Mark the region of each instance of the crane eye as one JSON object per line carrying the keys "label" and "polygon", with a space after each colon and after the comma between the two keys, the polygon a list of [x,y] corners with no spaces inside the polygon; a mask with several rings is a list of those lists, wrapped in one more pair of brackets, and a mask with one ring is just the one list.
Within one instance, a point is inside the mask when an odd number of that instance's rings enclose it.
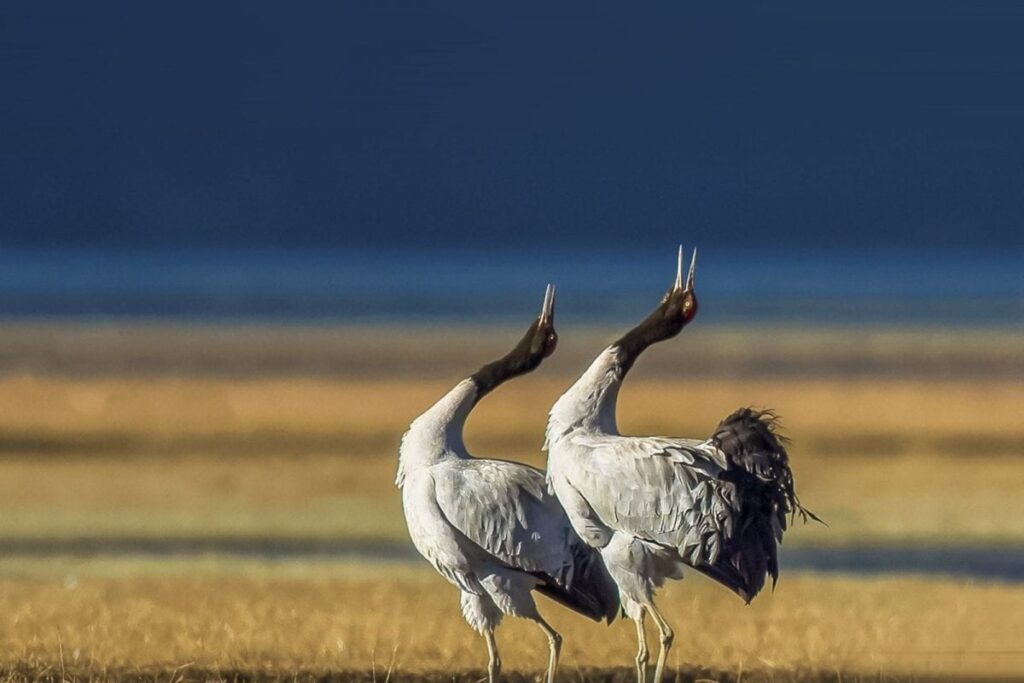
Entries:
{"label": "crane eye", "polygon": [[546,337],[543,352],[545,357],[550,356],[555,350],[557,346],[558,338],[557,334],[552,331]]}

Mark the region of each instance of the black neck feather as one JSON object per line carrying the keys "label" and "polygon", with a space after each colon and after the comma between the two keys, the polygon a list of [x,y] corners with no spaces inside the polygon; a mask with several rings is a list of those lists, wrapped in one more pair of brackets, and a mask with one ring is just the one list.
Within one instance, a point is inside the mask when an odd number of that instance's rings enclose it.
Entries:
{"label": "black neck feather", "polygon": [[615,342],[618,352],[620,377],[624,376],[631,368],[641,353],[653,344],[676,336],[682,330],[683,324],[677,307],[666,301],[657,308],[645,319]]}
{"label": "black neck feather", "polygon": [[478,390],[477,401],[498,386],[509,379],[530,372],[538,367],[543,357],[542,352],[537,348],[536,335],[538,324],[535,322],[516,346],[505,356],[480,368],[471,378]]}

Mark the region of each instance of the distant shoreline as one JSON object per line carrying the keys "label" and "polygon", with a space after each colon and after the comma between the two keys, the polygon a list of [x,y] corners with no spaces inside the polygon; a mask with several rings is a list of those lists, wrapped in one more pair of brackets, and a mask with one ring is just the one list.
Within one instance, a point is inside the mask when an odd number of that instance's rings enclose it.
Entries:
{"label": "distant shoreline", "polygon": [[[0,375],[112,376],[169,375],[245,377],[252,376],[303,376],[345,378],[450,378],[504,353],[522,332],[522,325],[457,323],[425,325],[417,324],[288,325],[259,323],[231,324],[182,324],[162,320],[141,322],[17,321],[0,321]],[[639,377],[872,377],[1004,379],[1024,377],[1024,327],[963,328],[927,326],[758,326],[696,325],[677,339],[654,348],[636,368]],[[623,326],[563,324],[559,352],[544,368],[548,376],[573,376],[621,332]]]}
{"label": "distant shoreline", "polygon": [[[655,304],[674,276],[675,244],[658,250],[628,248],[548,249],[531,252],[496,249],[390,249],[229,251],[0,250],[0,321],[140,322],[327,325],[346,324],[512,324],[536,313],[546,283],[553,282],[559,289],[559,319],[564,323],[587,325],[622,325],[638,319]],[[1024,327],[1024,283],[1021,279],[1022,256],[1014,252],[815,252],[728,250],[711,247],[700,252],[697,281],[702,325],[815,325],[983,327]]]}

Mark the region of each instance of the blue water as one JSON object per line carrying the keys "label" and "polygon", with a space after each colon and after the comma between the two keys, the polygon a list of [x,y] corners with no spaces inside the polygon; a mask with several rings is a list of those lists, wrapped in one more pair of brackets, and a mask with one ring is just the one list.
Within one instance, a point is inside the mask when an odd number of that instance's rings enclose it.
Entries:
{"label": "blue water", "polygon": [[[0,317],[12,319],[68,318],[79,320],[160,319],[199,321],[252,321],[326,323],[387,321],[428,322],[437,321],[496,322],[520,320],[538,308],[546,281],[559,287],[559,316],[562,321],[633,321],[655,305],[674,275],[674,250],[553,250],[529,253],[500,250],[395,250],[217,252],[172,250],[139,252],[74,250],[0,252]],[[703,324],[759,323],[975,325],[1020,327],[1024,321],[1024,253],[759,253],[707,248],[699,255],[697,283]]]}
{"label": "blue water", "polygon": [[[232,556],[255,561],[310,561],[314,560],[380,562],[400,562],[426,566],[411,545],[404,541],[253,537],[176,537],[172,538],[104,537],[83,536],[66,539],[40,538],[0,538],[0,552],[6,557],[34,558],[41,561],[51,557],[95,558],[158,557]],[[970,579],[1024,582],[1024,547],[937,546],[931,547],[880,545],[881,546],[782,548],[779,559],[784,574],[793,571],[879,575],[892,574],[940,575]]]}

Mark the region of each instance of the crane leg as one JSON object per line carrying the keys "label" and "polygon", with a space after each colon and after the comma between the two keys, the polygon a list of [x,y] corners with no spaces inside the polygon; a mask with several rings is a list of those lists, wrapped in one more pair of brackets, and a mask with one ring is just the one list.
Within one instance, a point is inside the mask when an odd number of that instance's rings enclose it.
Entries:
{"label": "crane leg", "polygon": [[661,683],[668,654],[674,639],[674,633],[659,611],[652,603],[647,606],[659,631],[661,648],[660,648],[656,666],[654,683]]}
{"label": "crane leg", "polygon": [[549,661],[545,679],[545,683],[555,683],[559,657],[562,641],[561,635],[556,631],[541,617],[537,616],[535,620],[538,625],[544,632],[548,639],[549,645]]}
{"label": "crane leg", "polygon": [[489,659],[488,664],[488,679],[489,683],[497,683],[500,676],[501,666],[501,662],[494,633],[494,629],[488,628],[484,633],[485,638],[487,643]]}
{"label": "crane leg", "polygon": [[641,607],[640,616],[634,620],[636,625],[638,644],[638,651],[635,660],[638,683],[646,683],[647,666],[649,662],[649,652],[647,647],[646,636],[644,625],[644,617],[645,613]]}

